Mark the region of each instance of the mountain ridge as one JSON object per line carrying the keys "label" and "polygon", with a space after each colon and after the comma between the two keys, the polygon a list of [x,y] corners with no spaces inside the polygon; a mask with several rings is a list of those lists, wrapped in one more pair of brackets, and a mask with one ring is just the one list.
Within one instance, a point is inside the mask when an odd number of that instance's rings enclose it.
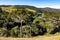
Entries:
{"label": "mountain ridge", "polygon": [[0,7],[10,7],[21,8],[29,8],[37,11],[38,12],[60,12],[60,9],[53,8],[47,7],[43,8],[39,8],[34,6],[24,5],[0,5]]}

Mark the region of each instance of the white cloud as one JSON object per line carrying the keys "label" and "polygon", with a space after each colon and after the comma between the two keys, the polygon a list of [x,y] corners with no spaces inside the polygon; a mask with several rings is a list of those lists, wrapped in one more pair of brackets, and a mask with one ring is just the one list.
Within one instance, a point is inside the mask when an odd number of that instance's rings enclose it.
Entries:
{"label": "white cloud", "polygon": [[58,5],[54,6],[37,6],[35,7],[42,8],[48,7],[53,8],[60,9],[60,6],[56,6]]}

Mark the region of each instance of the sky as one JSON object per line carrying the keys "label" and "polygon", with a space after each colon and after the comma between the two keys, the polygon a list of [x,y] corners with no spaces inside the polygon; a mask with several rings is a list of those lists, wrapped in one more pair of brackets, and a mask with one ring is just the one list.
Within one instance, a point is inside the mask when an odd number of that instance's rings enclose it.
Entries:
{"label": "sky", "polygon": [[41,8],[40,7],[44,8],[42,7],[47,7],[56,8],[60,9],[60,0],[0,0],[0,5],[28,5],[37,7]]}

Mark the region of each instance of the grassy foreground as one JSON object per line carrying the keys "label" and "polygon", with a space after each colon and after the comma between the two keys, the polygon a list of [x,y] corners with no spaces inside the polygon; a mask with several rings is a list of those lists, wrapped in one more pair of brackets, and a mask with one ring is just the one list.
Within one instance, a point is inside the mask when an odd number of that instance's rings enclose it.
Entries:
{"label": "grassy foreground", "polygon": [[9,38],[1,37],[0,36],[0,40],[60,40],[60,35],[52,35],[50,36],[39,36],[31,38],[15,38],[7,37]]}

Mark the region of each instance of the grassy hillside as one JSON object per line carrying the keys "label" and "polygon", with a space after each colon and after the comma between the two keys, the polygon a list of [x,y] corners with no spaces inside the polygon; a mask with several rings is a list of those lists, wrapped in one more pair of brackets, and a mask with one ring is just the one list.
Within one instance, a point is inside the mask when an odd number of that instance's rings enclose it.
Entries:
{"label": "grassy hillside", "polygon": [[[0,36],[7,37],[33,37],[41,35],[45,35],[46,33],[49,34],[55,34],[59,32],[60,32],[60,11],[59,9],[47,8],[37,8],[32,6],[20,5],[21,6],[17,5],[14,6],[10,5],[6,6],[2,5],[1,7],[0,5]],[[57,11],[58,9],[59,11]],[[47,10],[48,10],[48,11],[47,12]]]}

